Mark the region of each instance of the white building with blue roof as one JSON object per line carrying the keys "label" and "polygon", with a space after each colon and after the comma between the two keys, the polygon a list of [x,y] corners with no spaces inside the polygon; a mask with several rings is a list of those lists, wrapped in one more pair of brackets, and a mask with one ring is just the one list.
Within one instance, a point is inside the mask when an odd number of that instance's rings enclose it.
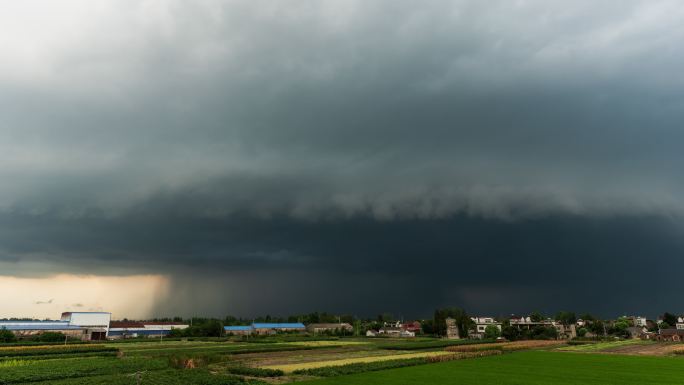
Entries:
{"label": "white building with blue roof", "polygon": [[60,321],[20,321],[16,320],[8,321],[0,321],[0,329],[10,330],[19,337],[28,337],[48,332],[57,332],[73,338],[77,338],[83,340],[102,340],[106,339],[111,318],[111,313],[103,312],[70,312],[62,314]]}

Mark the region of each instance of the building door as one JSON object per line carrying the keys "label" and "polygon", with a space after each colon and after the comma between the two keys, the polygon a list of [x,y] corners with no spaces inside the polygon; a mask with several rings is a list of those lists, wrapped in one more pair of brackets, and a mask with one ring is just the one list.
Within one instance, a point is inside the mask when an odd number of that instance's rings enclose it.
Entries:
{"label": "building door", "polygon": [[92,332],[91,335],[91,340],[105,340],[106,338],[106,332]]}

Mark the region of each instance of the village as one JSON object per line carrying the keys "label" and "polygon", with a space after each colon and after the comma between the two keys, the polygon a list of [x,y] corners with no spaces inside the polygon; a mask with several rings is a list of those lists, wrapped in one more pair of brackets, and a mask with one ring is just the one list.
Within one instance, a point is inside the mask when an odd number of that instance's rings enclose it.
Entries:
{"label": "village", "polygon": [[601,320],[587,314],[580,318],[569,312],[560,312],[554,317],[545,317],[536,312],[525,316],[512,315],[508,317],[468,316],[463,313],[456,317],[447,316],[437,317],[437,310],[435,319],[413,320],[409,321],[385,319],[381,315],[375,320],[352,319],[343,323],[341,317],[315,313],[317,318],[337,318],[337,322],[285,322],[281,319],[249,322],[228,317],[223,321],[208,318],[184,320],[180,318],[156,320],[113,320],[110,312],[63,312],[59,320],[10,319],[0,320],[0,332],[9,333],[17,340],[41,339],[45,335],[66,339],[90,341],[140,338],[225,337],[255,338],[280,334],[296,334],[316,336],[391,338],[435,337],[449,339],[484,339],[501,341],[530,340],[541,340],[606,339],[636,339],[660,341],[681,342],[684,338],[684,316],[665,313],[654,320],[641,316],[624,316],[609,320]]}

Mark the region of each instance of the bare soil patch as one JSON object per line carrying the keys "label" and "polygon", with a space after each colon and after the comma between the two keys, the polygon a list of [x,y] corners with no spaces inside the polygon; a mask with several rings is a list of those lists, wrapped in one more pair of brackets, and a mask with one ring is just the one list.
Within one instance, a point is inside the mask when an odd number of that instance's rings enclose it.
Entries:
{"label": "bare soil patch", "polygon": [[674,349],[682,345],[683,344],[669,343],[653,343],[655,344],[633,345],[629,345],[617,347],[605,350],[602,352],[609,353],[635,355],[640,355],[661,356],[673,354]]}

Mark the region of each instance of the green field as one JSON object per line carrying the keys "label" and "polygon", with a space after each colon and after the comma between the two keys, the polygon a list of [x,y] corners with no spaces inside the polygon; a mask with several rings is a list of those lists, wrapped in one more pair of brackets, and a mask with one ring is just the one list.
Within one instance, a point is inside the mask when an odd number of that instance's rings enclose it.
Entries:
{"label": "green field", "polygon": [[550,352],[529,351],[475,359],[419,366],[324,379],[304,383],[314,385],[375,385],[413,385],[417,384],[450,385],[490,384],[511,385],[559,384],[585,385],[600,384],[641,385],[680,384],[684,383],[684,360],[676,357],[658,357]]}
{"label": "green field", "polygon": [[[425,384],[443,385],[494,384],[684,384],[684,357],[673,354],[673,349],[684,345],[636,341],[621,341],[558,347],[558,342],[530,341],[484,344],[480,341],[463,340],[456,343],[440,340],[349,339],[330,341],[279,341],[273,338],[255,343],[224,341],[142,341],[123,343],[33,346],[0,346],[0,384],[63,385],[109,384],[114,385],[264,385],[297,382],[315,385],[354,384],[402,385]],[[543,350],[517,351],[520,348]],[[456,347],[462,351],[450,352]]]}

